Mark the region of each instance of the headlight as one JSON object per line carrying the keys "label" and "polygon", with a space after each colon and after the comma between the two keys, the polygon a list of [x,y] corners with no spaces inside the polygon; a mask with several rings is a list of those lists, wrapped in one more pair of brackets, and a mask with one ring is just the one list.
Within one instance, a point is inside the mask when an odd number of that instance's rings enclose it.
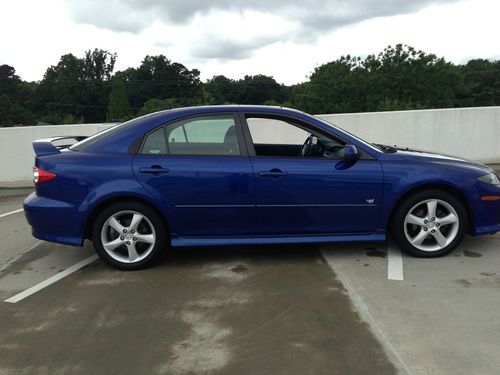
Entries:
{"label": "headlight", "polygon": [[479,177],[478,180],[483,182],[486,183],[496,185],[500,185],[500,180],[496,174],[494,173],[489,173],[489,174]]}

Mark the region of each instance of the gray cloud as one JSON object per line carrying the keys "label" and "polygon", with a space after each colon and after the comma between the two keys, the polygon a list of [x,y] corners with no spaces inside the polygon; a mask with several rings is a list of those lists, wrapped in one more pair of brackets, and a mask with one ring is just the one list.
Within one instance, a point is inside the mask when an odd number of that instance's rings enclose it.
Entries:
{"label": "gray cloud", "polygon": [[198,43],[192,46],[190,50],[197,58],[208,59],[231,60],[239,60],[251,57],[253,51],[267,45],[274,43],[275,39],[271,37],[258,37],[245,41],[239,41],[222,38],[213,37],[210,42],[206,41],[203,43]]}
{"label": "gray cloud", "polygon": [[[419,10],[429,5],[453,2],[458,0],[422,0],[418,1],[404,0],[291,0],[142,0],[109,0],[105,2],[96,0],[66,0],[67,6],[75,21],[79,23],[91,24],[97,27],[115,31],[137,33],[151,25],[155,21],[167,24],[182,25],[188,24],[196,16],[209,16],[221,11],[240,13],[247,11],[258,11],[274,15],[297,24],[296,30],[287,39],[296,42],[309,42],[315,40],[319,35],[340,27],[377,17],[411,13]],[[273,37],[257,37],[249,42],[247,38],[239,42],[237,37],[229,40],[224,36],[217,36],[210,32],[210,40],[195,43],[190,49],[194,56],[202,58],[239,59],[249,57],[253,50],[283,40],[283,35],[279,32]],[[274,25],[256,25],[256,28],[263,27],[272,28]]]}

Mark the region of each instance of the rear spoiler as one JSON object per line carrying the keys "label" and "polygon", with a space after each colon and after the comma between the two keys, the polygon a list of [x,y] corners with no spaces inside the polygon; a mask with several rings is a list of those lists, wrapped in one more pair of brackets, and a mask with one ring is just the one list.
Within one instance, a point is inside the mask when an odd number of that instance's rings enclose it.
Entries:
{"label": "rear spoiler", "polygon": [[79,142],[87,138],[87,136],[60,136],[54,137],[41,139],[33,141],[32,145],[36,156],[43,156],[55,154],[59,154],[61,149],[66,148],[72,145],[73,143],[66,144],[60,145],[55,145],[52,143],[61,140],[72,139],[77,141],[75,142]]}

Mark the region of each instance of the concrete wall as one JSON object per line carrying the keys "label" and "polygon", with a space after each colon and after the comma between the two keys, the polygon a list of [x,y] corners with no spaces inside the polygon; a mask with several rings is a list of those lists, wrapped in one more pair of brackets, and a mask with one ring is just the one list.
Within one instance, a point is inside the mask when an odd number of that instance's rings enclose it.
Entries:
{"label": "concrete wall", "polygon": [[[410,147],[460,156],[469,159],[487,162],[500,162],[500,107],[483,107],[479,108],[448,109],[386,112],[320,115],[324,119],[371,142]],[[38,126],[11,128],[0,128],[0,186],[7,186],[21,182],[30,181],[32,176],[31,169],[34,158],[31,142],[36,139],[62,135],[91,135],[112,125],[110,124],[83,124],[76,125]]]}
{"label": "concrete wall", "polygon": [[4,128],[0,128],[0,186],[17,186],[19,181],[23,184],[32,180],[32,167],[34,163],[34,154],[32,146],[32,141],[38,139],[55,136],[92,135],[115,124],[79,124],[77,125],[66,125],[32,126]]}
{"label": "concrete wall", "polygon": [[489,107],[404,111],[366,113],[356,114],[337,114],[321,115],[322,118],[370,142],[408,147],[454,155],[473,160],[487,162],[500,160],[500,107]]}

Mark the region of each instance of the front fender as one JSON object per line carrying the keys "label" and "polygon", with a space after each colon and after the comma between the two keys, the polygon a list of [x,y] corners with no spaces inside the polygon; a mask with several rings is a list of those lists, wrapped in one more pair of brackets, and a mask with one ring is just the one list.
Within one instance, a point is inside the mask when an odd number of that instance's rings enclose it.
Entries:
{"label": "front fender", "polygon": [[407,161],[398,161],[386,161],[383,163],[384,173],[384,210],[383,210],[380,223],[382,228],[386,228],[389,224],[390,217],[400,201],[411,192],[427,188],[441,188],[451,191],[458,192],[465,201],[467,210],[473,215],[472,219],[474,222],[475,218],[472,202],[477,198],[477,192],[475,187],[476,179],[463,171],[459,171],[454,168],[444,169],[442,165],[438,168],[430,163],[410,163]]}

